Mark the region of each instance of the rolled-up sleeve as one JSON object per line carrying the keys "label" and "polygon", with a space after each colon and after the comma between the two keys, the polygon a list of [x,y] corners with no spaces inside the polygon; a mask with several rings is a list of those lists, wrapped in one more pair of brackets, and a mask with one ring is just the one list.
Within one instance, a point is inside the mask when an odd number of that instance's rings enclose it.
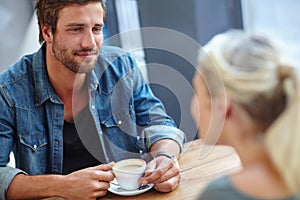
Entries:
{"label": "rolled-up sleeve", "polygon": [[16,175],[21,173],[26,174],[23,170],[22,172],[22,170],[7,166],[8,167],[0,167],[0,199],[2,200],[6,199],[6,193],[9,186],[11,182]]}
{"label": "rolled-up sleeve", "polygon": [[155,126],[151,126],[145,129],[143,135],[146,140],[146,145],[148,149],[156,142],[162,139],[170,139],[174,141],[178,144],[180,148],[180,152],[184,151],[183,150],[183,145],[185,141],[185,134],[179,129],[175,127],[163,125],[153,125]]}

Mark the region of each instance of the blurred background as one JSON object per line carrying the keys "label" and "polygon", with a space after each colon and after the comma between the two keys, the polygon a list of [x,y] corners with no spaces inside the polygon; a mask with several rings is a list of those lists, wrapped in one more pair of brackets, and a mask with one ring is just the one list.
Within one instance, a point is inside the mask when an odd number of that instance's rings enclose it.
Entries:
{"label": "blurred background", "polygon": [[[179,127],[187,133],[188,141],[197,137],[197,130],[191,117],[189,107],[193,91],[191,83],[196,65],[197,49],[200,45],[204,45],[216,34],[232,28],[243,29],[249,32],[264,33],[284,42],[288,48],[284,50],[295,59],[300,58],[299,44],[300,26],[300,16],[298,12],[300,5],[300,0],[169,0],[106,0],[107,8],[107,16],[105,20],[105,43],[119,46],[133,53],[145,77],[149,82],[154,92],[163,102],[167,111],[174,119]],[[39,49],[37,20],[34,11],[34,0],[0,0],[0,71],[4,70],[24,54],[31,53]],[[156,29],[146,29],[152,26]]]}

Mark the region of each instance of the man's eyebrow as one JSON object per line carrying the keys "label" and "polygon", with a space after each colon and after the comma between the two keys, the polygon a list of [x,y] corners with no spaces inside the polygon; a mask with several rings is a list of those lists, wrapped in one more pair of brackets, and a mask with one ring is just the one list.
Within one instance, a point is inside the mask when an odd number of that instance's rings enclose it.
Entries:
{"label": "man's eyebrow", "polygon": [[104,26],[104,23],[96,23],[95,26]]}
{"label": "man's eyebrow", "polygon": [[[86,25],[83,23],[70,23],[65,25],[67,26],[65,27],[75,27],[73,26],[81,27]],[[96,23],[95,26],[104,26],[104,23]]]}
{"label": "man's eyebrow", "polygon": [[83,23],[70,23],[65,25],[68,27],[80,26],[84,26],[84,24]]}

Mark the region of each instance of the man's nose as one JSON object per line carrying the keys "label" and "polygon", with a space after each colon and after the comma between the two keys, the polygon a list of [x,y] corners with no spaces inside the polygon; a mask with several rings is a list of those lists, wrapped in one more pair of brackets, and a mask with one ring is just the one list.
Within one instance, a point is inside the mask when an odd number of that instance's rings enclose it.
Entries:
{"label": "man's nose", "polygon": [[93,49],[95,46],[96,45],[95,36],[92,31],[87,31],[84,36],[82,40],[82,47],[84,48],[88,48]]}

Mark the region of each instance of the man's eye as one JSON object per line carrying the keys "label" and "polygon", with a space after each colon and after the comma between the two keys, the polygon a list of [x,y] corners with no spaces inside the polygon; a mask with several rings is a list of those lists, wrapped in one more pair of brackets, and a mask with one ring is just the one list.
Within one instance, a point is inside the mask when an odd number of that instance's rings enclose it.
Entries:
{"label": "man's eye", "polygon": [[69,29],[68,30],[68,31],[73,32],[80,32],[82,30],[79,28],[71,28]]}
{"label": "man's eye", "polygon": [[100,28],[95,28],[92,30],[96,33],[98,33],[102,31],[102,26],[101,28],[99,27]]}

